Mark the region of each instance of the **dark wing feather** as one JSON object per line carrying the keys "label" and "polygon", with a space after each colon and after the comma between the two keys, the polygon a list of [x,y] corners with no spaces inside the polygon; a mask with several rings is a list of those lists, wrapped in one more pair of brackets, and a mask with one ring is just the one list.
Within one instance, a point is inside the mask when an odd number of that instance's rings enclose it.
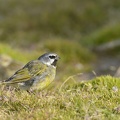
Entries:
{"label": "dark wing feather", "polygon": [[29,80],[35,76],[39,74],[40,75],[44,73],[46,71],[47,67],[46,65],[42,63],[38,60],[33,60],[35,61],[32,61],[26,64],[23,68],[19,70],[11,77],[7,80],[6,79],[5,83],[11,83],[9,84],[24,82]]}

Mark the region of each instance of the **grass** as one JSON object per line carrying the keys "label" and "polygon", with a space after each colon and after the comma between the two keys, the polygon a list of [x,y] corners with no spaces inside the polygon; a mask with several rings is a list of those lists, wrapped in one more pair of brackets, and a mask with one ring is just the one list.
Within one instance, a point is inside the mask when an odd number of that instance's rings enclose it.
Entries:
{"label": "grass", "polygon": [[9,41],[10,43],[17,40],[19,43],[19,39],[23,41],[24,42],[29,40],[33,42],[38,40],[39,42],[40,38],[49,37],[50,35],[68,37],[74,39],[77,35],[77,39],[81,39],[81,36],[85,36],[92,33],[93,32],[107,24],[111,24],[115,22],[119,23],[120,17],[119,13],[120,7],[120,1],[118,0],[109,2],[109,0],[103,1],[98,0],[94,1],[94,0],[90,1],[88,0],[84,1],[80,1],[76,0],[73,3],[73,0],[61,0],[55,1],[57,0],[52,0],[52,2],[48,0],[29,0],[29,4],[27,1],[6,0],[6,2],[3,1],[5,0],[1,0],[0,3],[0,12],[1,10],[0,23],[1,28],[0,31],[0,41]]}
{"label": "grass", "polygon": [[[24,51],[24,52],[14,48],[12,48],[12,46],[7,45],[9,44],[4,44],[0,43],[0,54],[5,54],[9,56],[13,59],[17,61],[26,62],[31,59],[35,57],[36,54],[34,52],[32,55],[29,53]],[[34,54],[35,54],[35,55],[34,56]]]}
{"label": "grass", "polygon": [[[71,85],[64,84],[64,85],[61,90],[59,86],[57,89],[46,90],[39,92],[37,91],[35,95],[31,94],[31,95],[24,91],[25,92],[17,91],[19,92],[7,91],[1,91],[0,112],[0,119],[4,118],[6,120],[13,120],[11,119],[23,120],[27,119],[34,120],[38,119],[42,120],[46,119],[53,120],[58,120],[56,119],[63,120],[78,120],[76,119],[83,120],[90,119],[95,120],[93,119],[98,120],[100,119],[105,120],[107,119],[112,120],[116,120],[120,119],[120,111],[116,111],[118,110],[114,109],[120,105],[120,89],[119,91],[120,85],[120,79],[111,77],[112,76],[102,76],[90,81],[71,84]],[[112,88],[114,87],[118,88],[116,91]]]}
{"label": "grass", "polygon": [[80,44],[76,41],[71,41],[67,39],[59,38],[55,38],[53,39],[46,40],[46,42],[42,44],[44,44],[44,48],[49,49],[47,50],[53,51],[59,54],[60,54],[61,57],[63,62],[66,63],[75,63],[79,62],[84,63],[89,63],[92,59],[94,55],[91,53],[93,52],[91,52],[85,48],[80,45],[82,44]]}
{"label": "grass", "polygon": [[[89,71],[91,67],[89,63],[95,58],[93,54],[87,47],[95,47],[110,41],[113,41],[120,38],[120,26],[119,22],[120,18],[119,12],[120,8],[120,0],[113,0],[99,1],[101,0],[91,1],[87,0],[85,1],[61,0],[56,1],[54,0],[51,1],[47,0],[29,0],[29,2],[25,1],[7,0],[6,1],[2,0],[0,3],[0,9],[1,13],[0,18],[0,54],[6,54],[11,57],[12,57],[13,61],[19,61],[25,64],[29,61],[38,58],[42,54],[49,51],[58,53],[60,55],[61,59],[58,64],[56,82],[43,91],[39,92],[36,91],[35,95],[31,94],[31,95],[24,91],[4,91],[0,90],[0,119],[11,120],[15,119],[20,120],[30,119],[31,120],[38,119],[43,120],[47,119],[54,120],[90,120],[88,119],[97,120],[106,120],[107,119],[112,120],[116,120],[120,119],[120,89],[120,79],[107,76],[98,77],[93,80],[85,82],[76,82],[75,77],[69,77],[67,80],[66,77],[72,74],[80,73],[84,71]],[[119,51],[119,48],[114,52]],[[81,45],[83,42],[84,46]]]}
{"label": "grass", "polygon": [[[76,63],[80,61],[82,63],[87,63],[91,61],[93,59],[94,55],[90,51],[83,47],[76,41],[74,42],[75,41],[70,41],[66,39],[54,38],[52,39],[48,39],[42,42],[35,43],[35,47],[32,51],[32,48],[25,48],[27,49],[23,48],[24,49],[15,46],[3,43],[0,43],[0,54],[6,54],[12,57],[14,60],[26,62],[30,60],[31,59],[35,59],[33,58],[38,57],[42,54],[46,52],[54,52],[58,54],[62,59],[62,62],[65,63]],[[31,44],[32,46],[32,43]]]}
{"label": "grass", "polygon": [[92,46],[95,47],[108,42],[118,40],[120,39],[120,24],[111,24],[113,25],[108,25],[94,32],[90,35],[89,34],[86,38],[85,36],[83,43],[88,46]]}

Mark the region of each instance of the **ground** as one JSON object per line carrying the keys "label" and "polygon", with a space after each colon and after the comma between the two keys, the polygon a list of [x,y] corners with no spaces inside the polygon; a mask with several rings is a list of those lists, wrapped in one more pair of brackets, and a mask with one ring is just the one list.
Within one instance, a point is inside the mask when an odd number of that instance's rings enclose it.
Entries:
{"label": "ground", "polygon": [[105,120],[107,119],[112,120],[116,120],[120,119],[120,79],[114,78],[110,76],[102,76],[90,81],[78,82],[68,85],[69,81],[69,79],[64,85],[60,85],[58,88],[50,90],[50,91],[46,90],[39,92],[41,91],[36,91],[35,94],[30,94],[24,91],[1,91],[0,100],[0,119],[8,120],[17,119],[23,120],[28,119],[32,120],[37,119],[44,120],[46,119],[53,120],[57,119],[62,120],[62,119],[67,120],[91,120],[95,119],[98,120],[100,119]]}

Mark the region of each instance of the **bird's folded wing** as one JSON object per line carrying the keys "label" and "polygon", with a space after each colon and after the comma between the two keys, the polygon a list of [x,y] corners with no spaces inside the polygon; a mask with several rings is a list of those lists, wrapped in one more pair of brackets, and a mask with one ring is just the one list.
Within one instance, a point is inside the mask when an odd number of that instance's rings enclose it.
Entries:
{"label": "bird's folded wing", "polygon": [[32,61],[27,64],[21,69],[17,71],[14,75],[4,82],[6,83],[10,83],[11,84],[23,82],[27,81],[31,79],[37,75],[42,75],[46,70],[46,68],[47,66],[41,63],[39,62],[41,61],[35,60],[37,61]]}

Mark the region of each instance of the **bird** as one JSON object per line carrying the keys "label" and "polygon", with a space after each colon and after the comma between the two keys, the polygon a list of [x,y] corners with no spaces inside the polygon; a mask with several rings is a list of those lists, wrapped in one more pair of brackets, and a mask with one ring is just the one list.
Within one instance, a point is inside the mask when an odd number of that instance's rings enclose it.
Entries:
{"label": "bird", "polygon": [[23,67],[14,73],[11,77],[4,81],[0,83],[0,84],[11,85],[12,85],[20,89],[25,90],[29,92],[31,88],[33,90],[38,89],[36,90],[40,89],[41,90],[45,88],[55,79],[56,71],[57,61],[61,58],[55,53],[46,53],[42,55],[36,60],[33,60],[29,62]]}

